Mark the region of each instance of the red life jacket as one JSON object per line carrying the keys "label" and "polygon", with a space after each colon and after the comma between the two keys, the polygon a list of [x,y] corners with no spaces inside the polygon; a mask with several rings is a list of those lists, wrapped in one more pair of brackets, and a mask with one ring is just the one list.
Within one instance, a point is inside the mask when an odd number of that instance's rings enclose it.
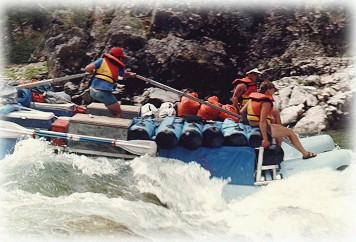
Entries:
{"label": "red life jacket", "polygon": [[[190,115],[197,115],[200,105],[200,103],[189,98],[184,96],[182,96],[181,101],[177,104],[177,108],[178,116],[181,116],[185,114]],[[187,95],[190,95],[195,97],[198,98],[198,94],[195,92],[191,92],[193,93],[187,93]]]}
{"label": "red life jacket", "polygon": [[[219,116],[220,112],[220,111],[207,105],[203,104],[202,104],[199,109],[197,115],[201,117],[205,120],[217,120]],[[218,107],[221,107],[221,105],[219,102],[219,101],[218,97],[214,96],[212,96],[208,98],[207,101],[208,102]]]}
{"label": "red life jacket", "polygon": [[[230,118],[237,122],[241,121],[240,120],[240,119],[236,117],[229,114],[225,113],[221,111],[219,115],[219,119],[223,121],[227,118]],[[238,112],[236,108],[233,105],[229,104],[225,104],[224,106],[223,104],[221,108],[225,110],[230,111],[230,112],[238,114]]]}
{"label": "red life jacket", "polygon": [[270,125],[271,123],[271,116],[273,109],[273,102],[274,100],[272,96],[256,92],[250,94],[250,100],[251,100],[247,108],[247,119],[250,121],[256,121],[258,122],[260,120],[261,106],[263,102],[270,102],[272,105],[268,113],[267,120],[267,124]]}
{"label": "red life jacket", "polygon": [[95,77],[107,81],[111,83],[115,83],[118,79],[118,75],[120,67],[121,68],[125,68],[125,64],[118,59],[114,56],[109,54],[103,54],[103,61],[100,67],[96,70]]}
{"label": "red life jacket", "polygon": [[231,83],[236,86],[235,87],[235,89],[237,85],[241,83],[246,85],[247,89],[241,96],[238,101],[242,107],[246,104],[249,99],[249,95],[254,92],[257,92],[257,87],[255,82],[249,78],[247,77],[240,79],[236,79]]}

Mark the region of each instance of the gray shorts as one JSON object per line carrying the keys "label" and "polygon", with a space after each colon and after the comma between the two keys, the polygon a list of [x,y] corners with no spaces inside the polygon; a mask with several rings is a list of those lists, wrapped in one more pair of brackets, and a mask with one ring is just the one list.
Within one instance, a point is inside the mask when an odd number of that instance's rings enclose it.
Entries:
{"label": "gray shorts", "polygon": [[96,88],[95,91],[91,88],[90,89],[90,96],[94,99],[103,103],[107,106],[111,105],[118,102],[117,98],[113,95],[111,91],[97,90]]}

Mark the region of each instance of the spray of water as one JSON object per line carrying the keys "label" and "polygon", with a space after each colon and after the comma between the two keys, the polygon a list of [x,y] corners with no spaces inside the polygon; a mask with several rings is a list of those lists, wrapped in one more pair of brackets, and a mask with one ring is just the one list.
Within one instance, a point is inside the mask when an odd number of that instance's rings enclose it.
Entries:
{"label": "spray of water", "polygon": [[353,177],[356,167],[354,163],[347,169],[341,172],[328,169],[314,170],[297,174],[289,178],[269,185],[243,199],[227,201],[223,199],[224,188],[229,181],[210,177],[210,173],[194,162],[187,164],[177,160],[145,156],[129,161],[117,159],[89,157],[72,154],[54,154],[50,146],[44,140],[26,140],[18,143],[13,154],[0,161],[1,231],[1,241],[95,241],[99,240],[114,241],[120,240],[133,241],[299,241],[331,241],[335,240],[350,241],[356,224],[355,200],[356,190]]}

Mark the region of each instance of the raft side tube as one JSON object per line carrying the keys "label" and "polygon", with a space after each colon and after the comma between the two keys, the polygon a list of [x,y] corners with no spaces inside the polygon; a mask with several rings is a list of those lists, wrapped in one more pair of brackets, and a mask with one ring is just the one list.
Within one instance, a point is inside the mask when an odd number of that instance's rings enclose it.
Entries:
{"label": "raft side tube", "polygon": [[155,135],[153,138],[156,142],[159,148],[166,149],[170,149],[175,147],[179,144],[179,140],[181,136],[182,132],[183,124],[184,122],[182,118],[171,116],[164,118],[156,129],[155,131]]}
{"label": "raft side tube", "polygon": [[229,146],[248,146],[248,143],[246,135],[246,131],[243,124],[242,123],[238,123],[233,120],[229,118],[228,118],[226,119],[225,119],[222,125],[222,130],[221,128],[224,138],[224,145]]}
{"label": "raft side tube", "polygon": [[194,150],[201,146],[203,141],[202,134],[202,130],[203,124],[199,123],[191,122],[193,123],[185,122],[184,123],[182,130],[182,134],[180,138],[180,144],[185,148],[189,150]]}
{"label": "raft side tube", "polygon": [[133,122],[128,131],[128,140],[151,140],[155,130],[155,121],[151,118],[133,118]]}
{"label": "raft side tube", "polygon": [[202,145],[206,147],[221,147],[224,143],[224,138],[223,134],[221,130],[222,124],[222,122],[218,121],[213,121],[215,122],[211,122],[204,124],[202,131],[203,143]]}

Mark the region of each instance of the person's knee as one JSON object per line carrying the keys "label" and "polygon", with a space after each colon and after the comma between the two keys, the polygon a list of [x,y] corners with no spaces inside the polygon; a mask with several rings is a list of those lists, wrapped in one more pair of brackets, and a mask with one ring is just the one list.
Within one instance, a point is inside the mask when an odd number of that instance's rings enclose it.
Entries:
{"label": "person's knee", "polygon": [[276,109],[273,109],[272,114],[272,115],[274,118],[276,124],[282,124],[281,121],[280,111]]}

